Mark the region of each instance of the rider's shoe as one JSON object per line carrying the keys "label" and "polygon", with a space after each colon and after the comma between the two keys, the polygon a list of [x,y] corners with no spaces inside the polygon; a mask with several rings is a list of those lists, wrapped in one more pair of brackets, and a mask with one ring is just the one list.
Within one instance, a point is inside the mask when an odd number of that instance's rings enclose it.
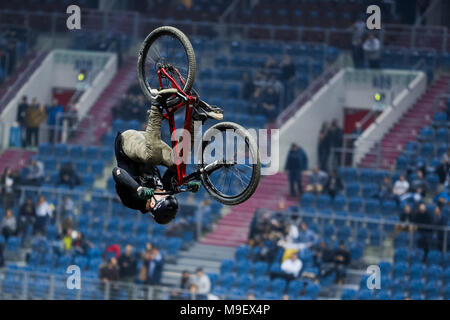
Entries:
{"label": "rider's shoe", "polygon": [[201,120],[205,118],[211,118],[217,120],[222,120],[223,118],[223,111],[220,107],[214,106],[212,106],[202,100],[199,100],[198,104],[196,106],[194,114],[194,120]]}
{"label": "rider's shoe", "polygon": [[138,197],[143,200],[147,200],[151,198],[154,194],[154,189],[152,188],[143,187],[139,187],[137,190]]}
{"label": "rider's shoe", "polygon": [[196,192],[200,189],[201,185],[201,183],[196,181],[191,181],[186,184],[188,191],[195,193]]}

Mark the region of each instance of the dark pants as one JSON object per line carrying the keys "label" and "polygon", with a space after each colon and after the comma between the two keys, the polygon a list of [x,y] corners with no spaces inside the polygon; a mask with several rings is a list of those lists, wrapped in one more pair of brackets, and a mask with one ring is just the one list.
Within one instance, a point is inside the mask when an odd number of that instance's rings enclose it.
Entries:
{"label": "dark pants", "polygon": [[34,147],[38,146],[39,142],[39,128],[27,128],[26,133],[26,146],[30,146]]}
{"label": "dark pants", "polygon": [[47,223],[48,219],[47,217],[36,217],[36,219],[34,227],[34,231],[35,235],[37,233],[45,234],[46,232]]}
{"label": "dark pants", "polygon": [[297,189],[298,193],[302,194],[303,193],[302,184],[302,177],[301,179],[302,174],[301,171],[291,171],[288,173],[288,177],[290,186],[290,193],[292,197],[295,197],[297,194],[295,189],[297,186]]}

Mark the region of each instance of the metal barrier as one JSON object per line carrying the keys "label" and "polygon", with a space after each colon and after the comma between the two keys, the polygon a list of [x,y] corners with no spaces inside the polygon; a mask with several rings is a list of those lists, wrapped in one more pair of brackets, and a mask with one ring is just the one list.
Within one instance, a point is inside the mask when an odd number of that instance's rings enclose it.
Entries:
{"label": "metal barrier", "polygon": [[11,299],[28,300],[32,299],[47,300],[152,300],[185,299],[192,300],[201,299],[205,299],[206,295],[199,295],[187,290],[163,286],[139,284],[131,282],[115,281],[102,281],[91,272],[88,276],[84,276],[85,271],[80,270],[79,289],[75,286],[76,281],[70,281],[69,276],[64,269],[54,271],[51,273],[44,273],[36,271],[28,271],[17,269],[12,269],[8,267],[0,272],[0,298],[5,299]]}
{"label": "metal barrier", "polygon": [[[352,29],[339,29],[312,27],[289,27],[285,26],[226,23],[220,23],[166,20],[149,18],[143,14],[127,11],[102,11],[91,9],[83,9],[82,24],[82,30],[118,32],[129,35],[135,40],[144,38],[149,32],[159,26],[169,24],[180,28],[192,36],[205,36],[210,37],[219,34],[232,38],[240,37],[246,39],[276,40],[306,42],[324,42],[328,45],[349,49],[351,45]],[[448,51],[448,28],[438,26],[416,26],[389,24],[385,24],[380,32],[380,36],[385,46],[401,46],[413,49],[426,49],[433,48],[440,53]],[[0,10],[0,20],[23,25],[34,30],[54,34],[60,32],[67,32],[66,21],[67,15],[63,13],[28,12],[8,10]]]}
{"label": "metal barrier", "polygon": [[[289,217],[297,217],[308,218],[319,226],[319,234],[324,234],[325,226],[329,220],[342,226],[347,226],[351,228],[350,238],[352,239],[352,243],[358,243],[357,236],[358,229],[370,225],[374,227],[374,230],[382,231],[379,235],[378,243],[370,245],[372,248],[381,252],[386,249],[392,249],[392,242],[385,243],[385,239],[393,240],[395,235],[401,231],[395,231],[396,227],[407,230],[409,237],[408,249],[412,249],[416,248],[414,245],[415,240],[418,239],[423,231],[429,231],[431,235],[430,240],[434,241],[435,249],[441,251],[443,255],[446,253],[450,234],[450,226],[443,227],[411,223],[395,222],[384,219],[380,220],[372,218],[362,218],[351,216],[351,215],[344,217],[337,214],[327,215],[319,212],[313,213],[309,213],[299,207],[297,212],[295,209],[287,210],[282,214]],[[257,217],[266,214],[270,210],[260,210],[255,213]],[[437,243],[438,232],[442,232],[442,243]]]}

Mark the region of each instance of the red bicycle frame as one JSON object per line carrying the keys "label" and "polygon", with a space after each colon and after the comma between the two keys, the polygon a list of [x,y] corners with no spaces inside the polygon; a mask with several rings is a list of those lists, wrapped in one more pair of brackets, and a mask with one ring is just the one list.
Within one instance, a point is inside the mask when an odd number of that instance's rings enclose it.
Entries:
{"label": "red bicycle frame", "polygon": [[[163,89],[162,78],[163,77],[167,78],[171,83],[173,88],[177,89],[178,93],[182,95],[184,100],[171,108],[167,108],[167,112],[163,114],[163,117],[168,120],[170,129],[172,148],[174,152],[175,163],[177,171],[177,181],[178,187],[186,182],[186,164],[183,160],[183,147],[180,153],[178,146],[179,142],[176,133],[174,114],[180,109],[185,106],[187,107],[185,113],[184,133],[182,143],[188,138],[190,142],[190,137],[186,136],[186,133],[190,132],[190,126],[192,118],[192,105],[197,101],[198,97],[185,92],[183,90],[172,76],[170,76],[166,70],[162,67],[158,70],[158,74],[160,89]],[[185,82],[179,71],[175,69],[178,77],[184,88]]]}

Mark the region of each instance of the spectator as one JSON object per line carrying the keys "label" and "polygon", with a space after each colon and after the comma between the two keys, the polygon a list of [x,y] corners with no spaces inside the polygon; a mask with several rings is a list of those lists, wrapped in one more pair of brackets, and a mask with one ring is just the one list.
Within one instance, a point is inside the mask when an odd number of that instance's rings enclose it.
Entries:
{"label": "spectator", "polygon": [[71,251],[72,248],[73,232],[71,228],[67,229],[62,240],[62,247],[64,252],[67,252]]}
{"label": "spectator", "polygon": [[278,109],[279,99],[278,95],[275,91],[272,86],[268,86],[263,92],[262,96],[262,100],[263,114],[269,119],[275,119],[278,114]]}
{"label": "spectator", "polygon": [[346,269],[347,267],[350,263],[350,252],[346,249],[344,241],[340,241],[338,247],[335,252],[334,254],[334,258],[336,277],[336,281],[339,285],[343,285],[343,280],[346,274]]}
{"label": "spectator", "polygon": [[438,206],[441,208],[446,205],[450,202],[450,195],[449,190],[450,186],[446,186],[442,192],[435,197],[435,199],[434,199]]}
{"label": "spectator", "polygon": [[206,295],[210,292],[211,286],[210,280],[208,276],[204,273],[202,268],[198,268],[195,275],[193,276],[192,283],[196,285],[198,289],[198,294]]}
{"label": "spectator", "polygon": [[319,168],[323,171],[327,171],[329,155],[330,155],[330,138],[331,138],[328,133],[328,123],[325,121],[322,125],[319,135],[318,150]]}
{"label": "spectator", "polygon": [[392,199],[392,189],[391,182],[389,177],[385,176],[383,179],[383,182],[379,185],[378,190],[378,197],[380,201],[384,201],[387,200]]}
{"label": "spectator", "polygon": [[325,184],[328,178],[328,176],[326,172],[322,171],[316,166],[313,170],[312,174],[309,176],[308,183],[306,187],[306,192],[312,192],[320,194],[323,190]]}
{"label": "spectator", "polygon": [[78,111],[74,104],[75,103],[69,102],[66,107],[65,114],[67,121],[68,129],[70,134],[68,135],[71,135],[72,131],[78,122]]}
{"label": "spectator", "polygon": [[424,258],[425,260],[427,255],[430,248],[431,243],[432,231],[429,226],[433,223],[433,217],[427,212],[426,205],[423,203],[419,205],[418,210],[414,216],[413,222],[416,224],[415,229],[419,234],[418,245],[419,248],[424,250],[425,253]]}
{"label": "spectator", "polygon": [[0,182],[0,186],[2,198],[2,202],[3,210],[5,211],[10,208],[13,208],[15,201],[15,194],[16,180],[14,176],[13,171],[8,167],[4,168],[4,172]]}
{"label": "spectator", "polygon": [[254,294],[255,293],[250,292],[248,295],[247,300],[256,300]]}
{"label": "spectator", "polygon": [[395,225],[394,232],[393,236],[395,237],[399,232],[403,232],[407,231],[412,232],[413,228],[412,221],[413,223],[413,218],[412,209],[410,204],[405,204],[401,213],[399,217],[399,223]]}
{"label": "spectator", "polygon": [[315,263],[319,268],[319,277],[323,278],[324,277],[328,276],[334,270],[333,266],[334,256],[334,252],[333,250],[328,248],[326,242],[322,241],[321,242],[319,246],[315,251],[314,249],[314,257]]}
{"label": "spectator", "polygon": [[162,276],[162,271],[164,263],[164,260],[162,255],[157,248],[153,247],[151,251],[149,264],[148,265],[148,279],[147,277],[148,284],[152,284],[156,285],[160,284]]}
{"label": "spectator", "polygon": [[396,181],[394,185],[393,190],[394,197],[397,201],[398,202],[402,200],[403,200],[403,196],[408,192],[410,186],[404,175],[400,175],[399,180]]}
{"label": "spectator", "polygon": [[59,180],[58,184],[61,185],[67,185],[71,188],[80,184],[80,179],[73,168],[72,163],[68,162],[64,163],[66,164],[63,164],[59,172]]}
{"label": "spectator", "polygon": [[287,105],[293,100],[294,96],[294,88],[296,73],[296,68],[289,55],[284,55],[281,65],[281,78],[283,83],[284,91],[284,104]]}
{"label": "spectator", "polygon": [[30,225],[34,225],[35,221],[35,214],[36,210],[35,206],[31,197],[28,197],[24,203],[20,206],[19,213],[18,230],[18,234],[24,237],[27,231],[27,230]]}
{"label": "spectator", "polygon": [[308,227],[305,221],[300,224],[300,228],[298,237],[295,242],[303,243],[309,246],[313,246],[317,245],[319,241],[319,237],[318,236],[315,232],[308,228]]}
{"label": "spectator", "polygon": [[6,241],[7,241],[10,236],[12,236],[16,235],[17,227],[16,219],[11,209],[7,209],[5,215],[2,220],[1,227],[2,233]]}
{"label": "spectator", "polygon": [[119,279],[119,269],[117,263],[117,259],[113,257],[108,260],[107,264],[104,265],[100,267],[99,272],[99,277],[101,280],[101,285],[100,287],[101,291],[105,291],[105,285],[109,283],[111,283],[110,292],[110,298],[112,298],[113,299],[116,295],[118,287],[118,284],[116,283]]}
{"label": "spectator", "polygon": [[48,127],[49,127],[48,131],[49,139],[50,143],[54,143],[59,140],[59,136],[62,124],[64,111],[63,107],[56,98],[53,98],[52,105],[47,106],[45,110],[48,118]]}
{"label": "spectator", "polygon": [[187,271],[183,271],[180,283],[180,289],[186,290],[189,289],[191,282],[190,277],[190,273]]}
{"label": "spectator", "polygon": [[39,144],[39,128],[41,124],[45,121],[46,117],[45,109],[39,105],[36,98],[33,98],[31,105],[27,108],[25,117],[26,121],[27,128],[26,133],[26,147],[37,147]]}
{"label": "spectator", "polygon": [[246,100],[250,100],[254,94],[255,86],[253,82],[253,80],[251,76],[248,72],[244,72],[242,76],[242,91],[241,95],[242,99]]}
{"label": "spectator", "polygon": [[38,201],[36,207],[36,217],[35,224],[34,233],[40,233],[44,236],[46,234],[46,230],[49,219],[52,218],[53,213],[53,209],[43,196],[41,195],[38,199]]}
{"label": "spectator", "polygon": [[434,232],[433,238],[434,242],[433,249],[440,251],[443,249],[444,241],[444,235],[445,231],[441,228],[445,228],[447,225],[447,217],[443,216],[441,210],[437,205],[434,210],[434,216],[433,214],[432,222],[433,226],[437,228],[439,230],[434,230],[433,234]]}
{"label": "spectator", "polygon": [[75,205],[73,201],[69,195],[65,195],[63,200],[59,208],[60,215],[63,217],[65,217],[65,216],[73,213],[75,209]]}
{"label": "spectator", "polygon": [[298,254],[296,253],[292,253],[288,259],[284,260],[282,264],[281,265],[281,270],[284,272],[283,277],[288,281],[293,280],[299,277],[303,265],[302,261],[298,258]]}
{"label": "spectator", "polygon": [[77,231],[74,238],[72,242],[72,246],[74,250],[76,253],[84,256],[88,254],[89,249],[93,247],[93,245],[90,241],[86,240],[82,232],[78,231]]}
{"label": "spectator", "polygon": [[343,132],[342,128],[338,125],[338,120],[334,119],[332,122],[330,127],[328,131],[328,139],[330,139],[330,148],[332,152],[333,158],[333,168],[338,168],[341,164],[341,150],[343,146]]}
{"label": "spectator", "polygon": [[126,245],[124,254],[121,255],[118,260],[119,270],[119,274],[120,280],[128,282],[132,282],[133,281],[136,274],[137,266],[137,262],[136,258],[133,253],[133,248],[130,244]]}
{"label": "spectator", "polygon": [[28,109],[29,105],[27,100],[27,96],[23,96],[21,102],[18,106],[16,121],[17,121],[21,130],[21,138],[22,146],[26,146],[26,139],[25,141],[26,133],[26,110]]}
{"label": "spectator", "polygon": [[73,219],[72,215],[69,215],[63,219],[61,223],[62,234],[66,234],[68,229],[73,229],[74,225]]}
{"label": "spectator", "polygon": [[366,61],[367,60],[369,68],[374,69],[379,69],[380,67],[380,60],[381,44],[378,38],[373,34],[369,34],[369,35],[363,44],[363,48]]}
{"label": "spectator", "polygon": [[352,29],[353,32],[352,37],[352,54],[354,66],[357,70],[364,67],[364,52],[362,48],[362,43],[364,35],[366,31],[366,26],[364,22],[365,21],[359,20],[353,24]]}
{"label": "spectator", "polygon": [[343,189],[343,185],[341,180],[339,176],[337,174],[336,170],[332,170],[326,184],[325,184],[324,188],[326,193],[329,194],[332,199]]}
{"label": "spectator", "polygon": [[291,146],[286,162],[285,169],[288,173],[288,176],[290,188],[290,193],[291,197],[296,197],[298,193],[300,196],[303,192],[302,185],[302,167],[303,167],[298,146],[294,142]]}
{"label": "spectator", "polygon": [[411,183],[411,189],[415,192],[419,191],[422,197],[425,197],[428,189],[428,184],[423,175],[423,172],[420,170],[417,171],[417,175],[415,178]]}
{"label": "spectator", "polygon": [[440,181],[440,183],[444,183],[448,174],[448,173],[450,170],[450,148],[448,148],[446,152],[442,155],[441,160],[441,162],[439,166],[436,170],[437,175],[438,174]]}
{"label": "spectator", "polygon": [[36,159],[32,159],[29,168],[29,172],[26,179],[26,183],[29,185],[34,186],[40,186],[43,182],[45,177],[44,170],[44,164],[40,161]]}

